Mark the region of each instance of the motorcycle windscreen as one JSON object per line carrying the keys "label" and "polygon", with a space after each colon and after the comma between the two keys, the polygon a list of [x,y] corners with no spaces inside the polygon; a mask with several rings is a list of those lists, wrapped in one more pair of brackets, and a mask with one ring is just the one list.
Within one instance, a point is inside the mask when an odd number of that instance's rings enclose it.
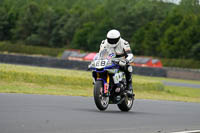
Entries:
{"label": "motorcycle windscreen", "polygon": [[103,49],[100,53],[98,53],[94,59],[95,60],[100,60],[111,59],[114,55],[112,54],[114,54],[111,50],[107,49]]}

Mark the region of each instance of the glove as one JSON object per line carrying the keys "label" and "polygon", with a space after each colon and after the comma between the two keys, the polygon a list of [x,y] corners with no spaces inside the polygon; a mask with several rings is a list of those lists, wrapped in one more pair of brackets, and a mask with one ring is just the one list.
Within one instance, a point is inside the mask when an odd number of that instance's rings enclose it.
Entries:
{"label": "glove", "polygon": [[122,62],[122,59],[119,63],[120,66],[126,66],[127,63],[124,59]]}
{"label": "glove", "polygon": [[88,67],[88,69],[91,68],[92,64],[89,64]]}

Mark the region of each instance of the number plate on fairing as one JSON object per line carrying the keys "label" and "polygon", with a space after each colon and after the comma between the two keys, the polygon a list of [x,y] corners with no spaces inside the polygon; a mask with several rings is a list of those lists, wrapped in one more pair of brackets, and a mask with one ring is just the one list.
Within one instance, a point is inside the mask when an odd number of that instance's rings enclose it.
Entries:
{"label": "number plate on fairing", "polygon": [[98,68],[104,68],[107,64],[108,60],[96,60],[95,63],[95,67]]}

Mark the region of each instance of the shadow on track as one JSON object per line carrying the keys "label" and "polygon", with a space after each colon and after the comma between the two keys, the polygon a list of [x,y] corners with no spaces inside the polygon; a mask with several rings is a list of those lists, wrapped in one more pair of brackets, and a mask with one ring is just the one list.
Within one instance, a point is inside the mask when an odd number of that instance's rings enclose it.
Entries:
{"label": "shadow on track", "polygon": [[130,114],[133,115],[157,115],[155,113],[145,112],[140,112],[132,110],[128,112],[123,112],[119,110],[112,110],[100,111],[97,109],[91,109],[81,108],[77,108],[72,110],[74,110],[74,111],[89,112],[97,113],[104,114],[117,114],[130,115]]}

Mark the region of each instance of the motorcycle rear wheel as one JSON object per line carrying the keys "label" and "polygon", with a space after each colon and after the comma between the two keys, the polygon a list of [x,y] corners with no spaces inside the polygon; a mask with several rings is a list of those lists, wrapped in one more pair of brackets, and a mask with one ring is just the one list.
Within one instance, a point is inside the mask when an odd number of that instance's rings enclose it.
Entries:
{"label": "motorcycle rear wheel", "polygon": [[122,111],[127,112],[130,110],[131,110],[132,107],[134,102],[134,98],[132,97],[125,96],[125,100],[123,101],[121,102],[123,103],[117,104],[118,108]]}
{"label": "motorcycle rear wheel", "polygon": [[94,86],[94,100],[97,107],[100,111],[102,111],[106,110],[109,104],[109,97],[107,97],[103,96],[103,82],[101,81],[96,81],[95,85]]}

